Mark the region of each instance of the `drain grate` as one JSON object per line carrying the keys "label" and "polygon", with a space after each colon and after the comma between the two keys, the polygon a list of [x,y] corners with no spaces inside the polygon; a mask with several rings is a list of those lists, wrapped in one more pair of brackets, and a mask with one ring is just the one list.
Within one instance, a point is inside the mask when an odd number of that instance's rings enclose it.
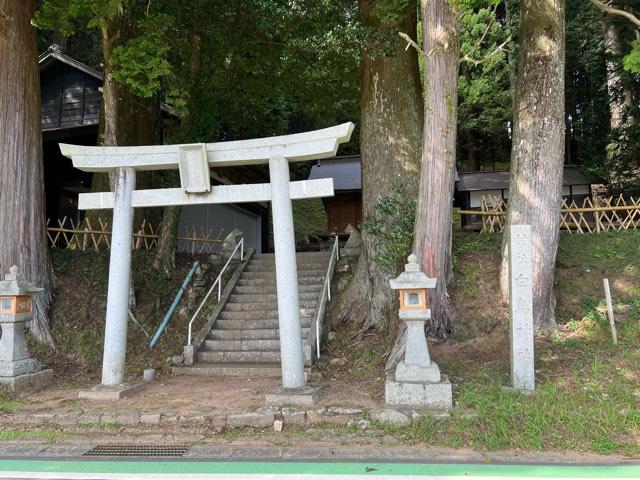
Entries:
{"label": "drain grate", "polygon": [[188,450],[190,446],[182,445],[152,445],[116,444],[110,444],[108,445],[98,445],[82,455],[87,456],[106,456],[139,457],[179,457],[184,455]]}

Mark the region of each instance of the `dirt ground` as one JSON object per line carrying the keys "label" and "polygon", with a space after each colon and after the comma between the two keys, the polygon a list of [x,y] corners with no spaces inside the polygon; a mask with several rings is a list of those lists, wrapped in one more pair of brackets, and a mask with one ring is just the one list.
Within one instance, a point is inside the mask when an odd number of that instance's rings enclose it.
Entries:
{"label": "dirt ground", "polygon": [[[136,411],[148,413],[178,413],[186,415],[205,413],[209,415],[236,413],[246,411],[253,411],[265,406],[265,394],[275,389],[281,380],[274,378],[215,377],[197,377],[162,375],[153,382],[146,384],[143,390],[130,397],[114,402],[101,402],[78,399],[78,391],[93,387],[90,383],[82,387],[67,388],[62,382],[39,392],[20,395],[17,399],[25,402],[20,411],[25,413],[91,411]],[[372,396],[368,383],[361,379],[355,383],[349,381],[345,378],[320,380],[322,387],[318,408],[325,406],[341,406],[368,409],[379,407],[381,399]]]}

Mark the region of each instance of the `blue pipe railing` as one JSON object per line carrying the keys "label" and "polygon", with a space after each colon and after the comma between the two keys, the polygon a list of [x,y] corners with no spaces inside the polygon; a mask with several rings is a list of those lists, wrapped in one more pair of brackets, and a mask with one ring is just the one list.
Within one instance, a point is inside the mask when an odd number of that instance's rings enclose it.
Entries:
{"label": "blue pipe railing", "polygon": [[169,322],[177,307],[199,264],[199,261],[196,260],[175,297],[168,311],[165,315],[162,322],[158,328],[150,343],[149,348],[153,348],[156,344]]}

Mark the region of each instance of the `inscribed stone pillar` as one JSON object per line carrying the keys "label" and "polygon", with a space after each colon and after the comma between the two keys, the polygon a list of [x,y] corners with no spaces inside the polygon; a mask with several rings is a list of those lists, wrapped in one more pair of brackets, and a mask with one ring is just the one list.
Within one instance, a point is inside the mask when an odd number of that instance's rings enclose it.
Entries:
{"label": "inscribed stone pillar", "polygon": [[532,258],[531,225],[511,225],[510,230],[510,341],[511,365],[511,382],[514,389],[523,390],[533,390],[535,386],[534,353],[532,279]]}

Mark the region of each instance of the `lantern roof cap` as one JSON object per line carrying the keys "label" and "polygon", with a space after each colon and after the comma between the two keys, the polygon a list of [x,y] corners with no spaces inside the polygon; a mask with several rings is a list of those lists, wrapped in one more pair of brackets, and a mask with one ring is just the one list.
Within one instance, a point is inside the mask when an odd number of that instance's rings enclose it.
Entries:
{"label": "lantern roof cap", "polygon": [[437,279],[429,277],[421,271],[418,263],[418,259],[416,255],[412,254],[408,258],[408,262],[405,266],[405,270],[396,278],[390,280],[390,287],[395,290],[402,289],[436,288]]}
{"label": "lantern roof cap", "polygon": [[10,268],[9,273],[5,275],[5,280],[0,281],[0,295],[14,296],[21,295],[25,295],[42,291],[44,289],[33,286],[29,281],[25,280],[19,272],[18,267],[14,265]]}

